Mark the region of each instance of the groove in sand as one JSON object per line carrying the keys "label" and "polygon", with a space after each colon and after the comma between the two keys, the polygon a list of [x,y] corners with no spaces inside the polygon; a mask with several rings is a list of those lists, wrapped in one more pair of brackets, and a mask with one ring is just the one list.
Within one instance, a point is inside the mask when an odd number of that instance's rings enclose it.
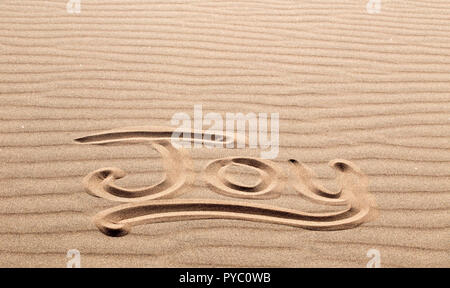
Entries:
{"label": "groove in sand", "polygon": [[[132,226],[154,223],[216,218],[242,220],[286,225],[315,230],[336,230],[352,228],[370,220],[376,216],[375,201],[369,193],[367,177],[351,162],[344,160],[332,160],[329,165],[336,170],[341,187],[338,192],[332,192],[319,183],[315,174],[306,166],[294,160],[290,160],[292,170],[295,177],[293,185],[300,196],[321,204],[342,207],[342,211],[326,213],[309,213],[296,210],[267,205],[225,200],[189,199],[180,199],[160,200],[164,198],[172,198],[182,193],[187,179],[191,177],[192,171],[186,161],[187,155],[174,147],[169,140],[170,128],[152,127],[133,127],[100,133],[76,139],[77,142],[85,144],[114,144],[147,141],[161,154],[164,160],[166,175],[161,182],[153,186],[130,190],[114,185],[114,180],[125,176],[125,172],[118,168],[105,168],[94,171],[85,177],[83,183],[90,194],[114,201],[132,202],[102,211],[93,218],[100,231],[109,236],[122,236],[128,234]],[[250,157],[229,157],[211,161],[204,170],[204,177],[213,190],[221,194],[236,198],[259,199],[276,198],[280,196],[285,183],[283,173],[272,161]],[[239,184],[227,179],[225,170],[232,165],[245,166],[258,170],[261,179],[257,184],[248,186]],[[202,141],[202,138],[198,139],[192,138],[191,141]]]}

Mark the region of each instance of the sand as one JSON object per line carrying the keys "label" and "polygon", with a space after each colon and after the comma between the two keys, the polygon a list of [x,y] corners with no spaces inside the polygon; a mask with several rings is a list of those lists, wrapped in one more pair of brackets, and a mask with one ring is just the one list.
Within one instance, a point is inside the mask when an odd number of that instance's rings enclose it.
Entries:
{"label": "sand", "polygon": [[[450,6],[446,0],[424,1],[382,1],[381,13],[368,13],[365,0],[233,1],[82,1],[80,13],[67,13],[65,1],[5,0],[0,3],[0,161],[0,267],[66,267],[68,251],[79,250],[82,267],[366,267],[375,251],[379,252],[382,267],[449,267],[450,137]],[[279,113],[280,145],[276,159],[261,159],[259,149],[172,148],[169,139],[172,115],[182,112],[192,115],[194,105],[203,104],[203,113]]]}
{"label": "sand", "polygon": [[[344,160],[333,160],[329,165],[337,170],[340,189],[334,192],[319,184],[317,177],[311,169],[294,159],[290,159],[295,177],[291,182],[300,196],[321,204],[342,207],[341,211],[326,213],[306,213],[292,209],[234,201],[197,199],[161,200],[176,198],[189,188],[193,190],[191,179],[195,173],[189,156],[182,147],[176,148],[172,137],[166,138],[170,128],[148,127],[120,128],[120,132],[110,131],[75,139],[79,143],[89,143],[99,145],[127,143],[147,143],[160,153],[164,163],[164,177],[160,182],[149,187],[142,187],[135,189],[128,189],[115,184],[115,180],[125,177],[126,172],[116,167],[105,167],[89,173],[83,180],[84,187],[88,193],[94,196],[118,202],[127,202],[131,204],[117,206],[98,213],[94,218],[94,222],[101,232],[108,236],[119,237],[128,234],[133,226],[146,224],[207,219],[228,219],[279,224],[314,230],[337,230],[353,228],[378,215],[374,198],[368,192],[368,183],[367,176],[351,162]],[[227,197],[245,199],[267,199],[280,198],[284,190],[286,177],[282,177],[282,172],[273,161],[251,157],[238,156],[217,159],[210,162],[201,173],[211,189]],[[259,172],[260,181],[253,185],[241,184],[229,178],[229,168],[234,166],[253,169]],[[205,139],[194,137],[205,133],[194,133],[190,130],[191,142]],[[228,133],[233,139],[237,139],[233,133]]]}

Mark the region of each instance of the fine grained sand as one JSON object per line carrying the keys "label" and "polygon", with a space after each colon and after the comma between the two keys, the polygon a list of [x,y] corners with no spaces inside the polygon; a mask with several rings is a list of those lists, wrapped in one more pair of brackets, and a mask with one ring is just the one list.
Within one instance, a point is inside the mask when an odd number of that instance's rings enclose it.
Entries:
{"label": "fine grained sand", "polygon": [[[368,177],[354,164],[345,160],[332,160],[329,165],[336,170],[339,187],[337,191],[331,191],[321,184],[314,173],[310,168],[294,159],[290,159],[293,176],[291,182],[298,195],[313,202],[333,206],[340,206],[342,211],[312,213],[280,207],[235,201],[200,199],[172,199],[193,190],[192,179],[195,174],[189,155],[182,147],[175,148],[173,139],[164,139],[167,133],[161,131],[174,130],[172,128],[149,127],[125,128],[87,136],[74,140],[79,143],[94,143],[101,145],[131,143],[146,143],[159,152],[164,162],[164,177],[160,182],[153,185],[131,189],[117,185],[114,181],[126,177],[126,172],[116,167],[105,167],[89,173],[82,181],[87,192],[94,196],[114,201],[130,203],[118,206],[99,212],[94,218],[94,223],[105,235],[119,237],[127,235],[133,226],[148,224],[205,219],[229,219],[278,224],[314,230],[332,230],[351,229],[377,217],[376,202],[368,192]],[[283,195],[287,178],[273,161],[251,157],[240,156],[215,159],[210,162],[201,173],[211,189],[219,194],[233,198],[258,200],[279,198]],[[260,180],[253,185],[235,181],[230,176],[232,167],[252,169],[258,172]],[[204,142],[195,136],[206,133],[183,134],[192,136],[183,138],[190,142]]]}
{"label": "fine grained sand", "polygon": [[[81,14],[67,14],[65,1],[3,0],[0,4],[0,134],[0,267],[66,267],[68,249],[80,250],[82,267],[264,266],[275,267],[364,267],[370,259],[365,255],[370,248],[380,250],[382,267],[449,267],[450,135],[450,6],[447,0],[423,1],[382,1],[381,14],[367,14],[365,0],[227,1],[165,1],[133,0],[83,1]],[[327,163],[333,159],[346,159],[361,169],[369,180],[368,191],[375,199],[379,216],[350,229],[335,231],[314,231],[277,224],[225,219],[206,219],[134,226],[128,236],[110,237],[99,232],[93,220],[99,212],[121,205],[142,205],[142,202],[123,204],[87,194],[82,180],[91,172],[107,167],[118,167],[128,175],[115,181],[127,192],[160,183],[164,169],[175,163],[163,162],[158,151],[143,142],[123,145],[83,145],[73,140],[112,129],[134,126],[168,126],[173,115],[179,112],[191,114],[194,104],[202,104],[204,112],[280,113],[280,154],[273,162],[285,172],[294,166],[307,183],[309,167],[319,176],[318,181],[335,192],[339,184]],[[188,149],[193,168],[188,191],[171,200],[184,205],[200,199],[210,206],[235,200],[252,211],[261,205],[311,213],[338,213],[297,197],[298,190],[304,191],[305,186],[287,185],[279,197],[264,199],[233,199],[216,192],[200,172],[213,160],[235,156],[255,159],[260,153],[249,149],[202,149]],[[235,165],[227,174],[236,182],[255,186],[259,178],[254,170]],[[178,184],[180,174],[173,170],[168,182]],[[237,207],[233,201],[227,208],[236,212]],[[183,153],[177,160],[187,159]]]}

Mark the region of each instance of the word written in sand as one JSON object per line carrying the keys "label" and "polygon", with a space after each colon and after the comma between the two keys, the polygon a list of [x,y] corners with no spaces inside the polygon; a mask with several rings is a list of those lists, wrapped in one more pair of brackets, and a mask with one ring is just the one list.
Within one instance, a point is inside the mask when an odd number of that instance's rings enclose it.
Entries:
{"label": "word written in sand", "polygon": [[[170,140],[170,129],[162,127],[134,127],[107,131],[76,139],[77,143],[104,145],[110,144],[147,142],[162,156],[165,173],[163,180],[151,186],[129,189],[122,187],[115,181],[126,176],[126,172],[116,167],[101,168],[90,173],[83,180],[84,185],[89,194],[116,202],[126,203],[100,212],[94,218],[94,222],[102,233],[111,236],[122,236],[128,234],[133,226],[154,223],[217,218],[271,223],[315,230],[336,230],[353,228],[373,219],[376,214],[374,197],[368,193],[368,180],[365,174],[354,164],[346,160],[333,160],[329,164],[336,171],[340,189],[333,192],[323,186],[309,167],[293,159],[289,160],[290,166],[290,178],[271,160],[249,157],[227,157],[214,160],[207,164],[202,172],[204,180],[214,192],[231,198],[260,200],[280,198],[287,183],[303,198],[322,205],[340,207],[340,211],[313,213],[263,204],[231,200],[197,199],[171,199],[189,191],[195,177],[189,156],[184,149],[175,149]],[[259,173],[260,181],[253,185],[248,185],[237,183],[228,177],[227,170],[234,166],[251,168]]]}

